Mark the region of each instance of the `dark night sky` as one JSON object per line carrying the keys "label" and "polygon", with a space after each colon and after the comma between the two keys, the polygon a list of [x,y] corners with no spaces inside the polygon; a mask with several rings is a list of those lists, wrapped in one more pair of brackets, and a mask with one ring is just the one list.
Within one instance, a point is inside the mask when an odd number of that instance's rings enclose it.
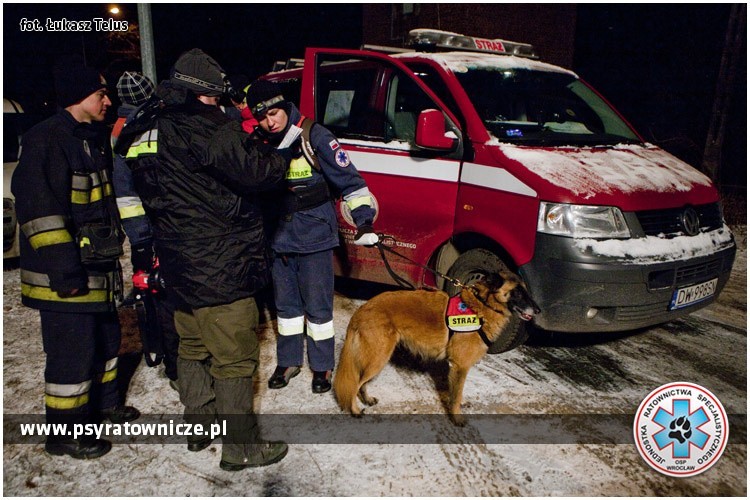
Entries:
{"label": "dark night sky", "polygon": [[[729,11],[729,4],[580,4],[577,9],[576,38],[573,69],[611,101],[649,141],[657,143],[695,165],[700,163],[714,95]],[[182,51],[197,46],[214,56],[230,75],[241,73],[253,78],[269,70],[274,60],[303,56],[305,46],[358,48],[362,41],[362,7],[358,4],[152,4],[152,11],[158,75],[162,79]],[[15,98],[32,110],[53,96],[50,69],[60,54],[86,52],[87,62],[103,71],[113,85],[122,69],[140,69],[107,57],[102,33],[23,32],[18,28],[21,18],[46,20],[67,18],[73,20],[107,17],[107,4],[3,4],[4,65],[4,96]],[[732,173],[726,184],[746,185],[746,44],[742,66],[737,74],[733,95],[733,109],[730,115],[724,168]],[[125,19],[137,22],[136,5],[120,5]]]}

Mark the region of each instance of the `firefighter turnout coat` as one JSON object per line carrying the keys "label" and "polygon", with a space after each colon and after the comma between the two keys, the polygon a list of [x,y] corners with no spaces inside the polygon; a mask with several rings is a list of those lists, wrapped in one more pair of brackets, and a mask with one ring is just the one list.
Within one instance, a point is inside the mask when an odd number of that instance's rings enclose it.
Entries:
{"label": "firefighter turnout coat", "polygon": [[[78,123],[68,111],[61,110],[58,114],[35,126],[23,137],[22,154],[13,176],[11,188],[16,200],[16,208],[20,226],[22,302],[29,307],[47,311],[89,313],[115,311],[115,292],[121,291],[121,280],[117,255],[93,264],[84,264],[80,255],[90,241],[80,235],[83,228],[94,225],[115,232],[117,252],[121,252],[122,240],[118,215],[111,182],[110,153],[107,142],[108,136],[106,129],[99,124]],[[76,295],[69,295],[71,290],[80,290]]]}

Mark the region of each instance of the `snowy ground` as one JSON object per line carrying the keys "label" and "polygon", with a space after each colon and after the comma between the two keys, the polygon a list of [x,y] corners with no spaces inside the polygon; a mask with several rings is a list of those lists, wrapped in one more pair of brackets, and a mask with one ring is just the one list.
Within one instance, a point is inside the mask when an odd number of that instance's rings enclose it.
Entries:
{"label": "snowy ground", "polygon": [[[3,494],[11,496],[568,496],[747,496],[747,442],[744,416],[747,409],[747,326],[746,227],[735,232],[741,247],[730,283],[715,304],[686,318],[658,327],[616,336],[542,334],[510,353],[485,357],[469,374],[464,395],[466,415],[476,415],[463,431],[456,430],[442,414],[445,395],[444,368],[437,366],[418,367],[404,360],[388,366],[369,389],[381,402],[367,411],[372,415],[405,414],[435,414],[425,420],[425,444],[291,444],[289,455],[277,465],[234,473],[219,470],[220,447],[218,443],[199,453],[187,453],[184,444],[119,444],[98,461],[83,461],[47,456],[41,445],[3,444]],[[483,435],[479,424],[489,415],[507,414],[516,416],[558,414],[588,415],[632,414],[650,390],[671,381],[691,381],[705,386],[718,396],[729,414],[742,414],[741,425],[730,430],[730,444],[717,464],[701,475],[683,479],[668,478],[648,468],[630,441],[614,436],[610,445],[601,435],[588,441],[555,439],[547,429],[528,440]],[[44,361],[36,312],[20,306],[18,270],[4,272],[3,362],[4,414],[38,414],[43,411],[42,386]],[[332,394],[314,395],[310,392],[311,373],[305,369],[285,390],[269,391],[265,383],[274,366],[274,323],[269,316],[261,328],[262,362],[256,385],[256,410],[263,415],[331,415],[318,419],[320,431],[334,437],[350,431],[353,419],[342,420]],[[177,395],[168,385],[160,369],[138,364],[130,382],[127,401],[147,415],[181,413]],[[339,349],[351,314],[364,301],[336,294],[336,327]],[[570,421],[564,421],[559,430],[577,435]],[[348,441],[365,442],[377,439],[363,434]],[[300,442],[299,435],[289,430],[290,441]],[[316,442],[336,442],[336,437]]]}

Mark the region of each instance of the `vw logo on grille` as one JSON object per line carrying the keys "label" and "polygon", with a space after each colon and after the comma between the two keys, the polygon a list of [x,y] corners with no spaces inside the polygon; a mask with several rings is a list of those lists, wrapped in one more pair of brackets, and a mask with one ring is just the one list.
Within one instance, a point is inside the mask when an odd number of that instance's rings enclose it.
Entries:
{"label": "vw logo on grille", "polygon": [[684,211],[681,216],[681,222],[683,227],[686,234],[690,236],[694,236],[699,233],[700,225],[700,221],[699,216],[696,210],[691,207],[687,207]]}

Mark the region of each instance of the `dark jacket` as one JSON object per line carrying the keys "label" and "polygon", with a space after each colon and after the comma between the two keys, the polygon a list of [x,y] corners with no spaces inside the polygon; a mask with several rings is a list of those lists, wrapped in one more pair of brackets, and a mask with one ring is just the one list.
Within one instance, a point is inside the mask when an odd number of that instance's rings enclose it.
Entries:
{"label": "dark jacket", "polygon": [[154,94],[164,104],[149,127],[144,127],[139,117],[124,126],[121,141],[133,141],[126,156],[131,167],[136,188],[152,226],[155,246],[166,286],[191,308],[228,304],[253,295],[269,282],[269,263],[258,199],[258,192],[272,188],[282,181],[288,162],[270,147],[255,144],[239,123],[230,119],[217,107],[202,104],[190,91],[163,81]]}
{"label": "dark jacket", "polygon": [[[113,154],[113,183],[121,222],[131,246],[151,246],[151,228],[140,199],[135,189],[131,171],[123,155]],[[136,105],[122,104],[118,109],[118,118],[113,128],[111,142],[113,147],[127,119],[136,109]]]}
{"label": "dark jacket", "polygon": [[[22,153],[12,179],[11,189],[16,199],[16,210],[22,231],[20,241],[21,259],[22,301],[25,305],[42,310],[66,312],[104,312],[114,310],[114,292],[121,290],[118,269],[117,256],[98,264],[82,264],[80,250],[87,240],[78,234],[82,227],[95,223],[108,226],[119,232],[119,222],[111,182],[111,153],[108,147],[108,133],[102,125],[77,122],[68,111],[61,110],[58,114],[40,123],[24,135]],[[76,289],[80,292],[75,296],[69,296],[69,292]]]}
{"label": "dark jacket", "polygon": [[[310,141],[320,165],[320,170],[313,168],[301,153],[299,138],[294,149],[296,153],[287,176],[287,190],[297,193],[323,185],[327,185],[330,193],[329,201],[314,207],[297,211],[279,220],[272,239],[272,249],[278,253],[312,253],[330,249],[339,245],[338,223],[335,210],[334,199],[340,196],[350,207],[352,220],[357,227],[364,225],[372,225],[376,213],[367,185],[349,158],[348,154],[339,144],[335,136],[323,126],[315,123],[310,132]],[[286,111],[290,117],[286,128],[268,140],[272,143],[278,143],[283,137],[292,125],[297,125],[303,117],[294,104],[289,102]]]}

